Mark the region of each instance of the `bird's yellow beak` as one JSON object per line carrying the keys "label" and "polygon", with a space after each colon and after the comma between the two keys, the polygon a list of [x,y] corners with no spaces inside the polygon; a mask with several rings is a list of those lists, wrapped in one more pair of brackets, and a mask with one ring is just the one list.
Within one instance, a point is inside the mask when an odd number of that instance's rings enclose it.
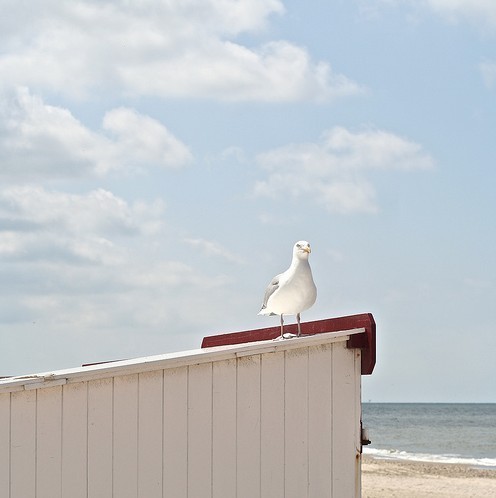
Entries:
{"label": "bird's yellow beak", "polygon": [[310,253],[311,253],[311,249],[310,246],[306,246],[304,249],[305,252]]}

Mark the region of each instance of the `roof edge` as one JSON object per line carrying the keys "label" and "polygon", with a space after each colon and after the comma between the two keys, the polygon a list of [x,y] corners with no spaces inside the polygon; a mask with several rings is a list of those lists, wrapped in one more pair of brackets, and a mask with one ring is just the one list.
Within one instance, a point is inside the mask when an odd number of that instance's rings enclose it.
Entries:
{"label": "roof edge", "polygon": [[36,389],[119,376],[183,367],[238,358],[246,356],[290,350],[328,343],[341,342],[346,342],[354,335],[364,334],[364,327],[359,329],[342,331],[318,335],[309,335],[297,339],[276,341],[272,340],[230,345],[172,353],[96,364],[88,366],[42,373],[5,378],[0,381],[0,394],[25,390]]}

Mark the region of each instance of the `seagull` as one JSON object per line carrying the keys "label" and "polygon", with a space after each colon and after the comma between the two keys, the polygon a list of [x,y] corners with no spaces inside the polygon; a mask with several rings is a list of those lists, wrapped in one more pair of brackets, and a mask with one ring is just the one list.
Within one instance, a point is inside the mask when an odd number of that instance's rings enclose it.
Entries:
{"label": "seagull", "polygon": [[315,302],[317,293],[308,259],[311,252],[310,245],[307,241],[299,241],[294,245],[291,266],[284,272],[274,277],[269,284],[265,292],[264,300],[259,315],[280,315],[281,331],[281,338],[284,338],[283,319],[284,314],[296,315],[298,326],[298,338],[301,334],[300,317],[300,313],[310,308]]}

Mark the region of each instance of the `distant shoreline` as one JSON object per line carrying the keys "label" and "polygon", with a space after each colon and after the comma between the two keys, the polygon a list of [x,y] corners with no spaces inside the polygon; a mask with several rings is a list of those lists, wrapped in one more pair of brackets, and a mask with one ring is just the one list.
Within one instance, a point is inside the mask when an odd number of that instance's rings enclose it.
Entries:
{"label": "distant shoreline", "polygon": [[457,455],[434,454],[422,453],[415,453],[397,450],[391,450],[371,448],[368,447],[363,450],[365,456],[376,459],[387,461],[397,461],[429,463],[444,465],[463,465],[478,468],[496,471],[496,458],[478,456],[480,457]]}

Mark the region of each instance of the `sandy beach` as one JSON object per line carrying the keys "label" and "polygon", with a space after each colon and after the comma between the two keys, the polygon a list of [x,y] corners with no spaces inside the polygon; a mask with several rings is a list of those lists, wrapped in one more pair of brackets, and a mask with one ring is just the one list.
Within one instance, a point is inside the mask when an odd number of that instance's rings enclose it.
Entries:
{"label": "sandy beach", "polygon": [[483,498],[496,497],[496,470],[475,469],[469,466],[450,464],[441,464],[417,462],[380,460],[367,456],[363,456],[362,471],[362,498],[369,498]]}

